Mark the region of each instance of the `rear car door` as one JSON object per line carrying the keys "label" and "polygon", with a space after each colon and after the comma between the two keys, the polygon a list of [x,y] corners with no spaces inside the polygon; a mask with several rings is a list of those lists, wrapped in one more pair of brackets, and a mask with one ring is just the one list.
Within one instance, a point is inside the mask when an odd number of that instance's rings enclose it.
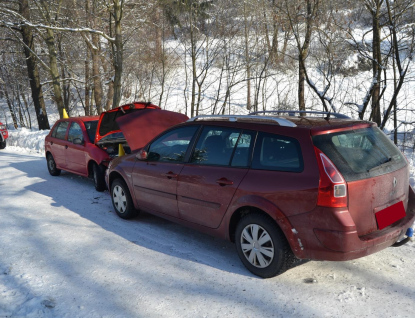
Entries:
{"label": "rear car door", "polygon": [[[86,151],[85,152],[86,132],[85,135],[81,125],[77,122],[73,121],[70,125],[67,138],[66,161],[68,171],[69,170],[83,175],[87,175]],[[80,139],[82,142],[82,144],[75,144],[73,143],[75,139]]]}
{"label": "rear car door", "polygon": [[178,177],[183,167],[183,163],[190,144],[200,126],[188,126],[176,128],[167,132],[152,142],[148,149],[148,157],[146,161],[136,161],[132,174],[135,198],[140,208],[165,214],[176,217],[178,217],[178,213],[176,193]]}
{"label": "rear car door", "polygon": [[62,169],[66,168],[66,151],[67,141],[65,140],[67,131],[69,125],[69,121],[65,120],[67,121],[62,121],[57,124],[52,132],[51,137],[49,141],[49,146],[55,161],[58,168],[62,168]]}
{"label": "rear car door", "polygon": [[189,163],[185,165],[179,176],[177,192],[178,205],[180,218],[195,223],[212,228],[218,227],[228,207],[235,192],[248,170],[250,154],[251,154],[255,133],[250,131],[243,131],[237,128],[233,128],[210,126],[205,126],[198,140]]}

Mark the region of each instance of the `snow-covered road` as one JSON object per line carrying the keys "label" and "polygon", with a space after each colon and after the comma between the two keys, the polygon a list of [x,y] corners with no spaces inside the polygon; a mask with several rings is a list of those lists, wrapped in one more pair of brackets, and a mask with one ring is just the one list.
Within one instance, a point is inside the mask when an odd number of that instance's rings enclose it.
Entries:
{"label": "snow-covered road", "polygon": [[92,181],[64,172],[58,177],[51,177],[47,171],[45,159],[39,155],[19,153],[10,147],[0,151],[0,317],[275,317],[329,317],[352,316],[377,317],[414,317],[415,303],[415,243],[410,243],[400,248],[390,248],[369,257],[347,262],[309,262],[272,279],[264,280],[253,276],[241,264],[232,244],[146,214],[129,221],[119,219],[113,211],[108,193],[99,193],[94,190]]}

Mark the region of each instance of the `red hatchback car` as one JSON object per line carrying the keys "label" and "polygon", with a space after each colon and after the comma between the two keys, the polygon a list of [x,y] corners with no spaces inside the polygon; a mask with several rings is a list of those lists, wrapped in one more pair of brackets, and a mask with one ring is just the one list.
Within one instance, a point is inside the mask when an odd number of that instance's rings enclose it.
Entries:
{"label": "red hatchback car", "polygon": [[[98,117],[72,117],[57,121],[45,139],[45,152],[49,173],[54,176],[58,176],[62,169],[82,176],[93,176],[96,191],[104,191],[106,187],[104,175],[109,161],[118,156],[120,144],[126,153],[130,153],[130,147],[136,145],[127,143],[124,135],[137,135],[138,146],[141,147],[162,131],[176,124],[186,121],[188,117],[181,114],[162,110],[157,106],[150,103],[137,102],[122,106],[103,113]],[[120,128],[117,122],[123,122],[125,129],[123,133]]]}
{"label": "red hatchback car", "polygon": [[8,131],[6,125],[5,125],[0,122],[0,149],[4,149],[6,146],[6,140],[8,137]]}
{"label": "red hatchback car", "polygon": [[266,278],[280,274],[301,259],[341,261],[353,259],[371,254],[390,246],[406,243],[412,235],[415,216],[415,195],[409,184],[409,172],[407,160],[381,130],[372,122],[348,119],[344,115],[325,113],[322,117],[302,116],[274,116],[275,112],[270,114],[239,116],[205,116],[197,117],[164,132],[139,151],[112,161],[106,175],[106,180],[110,189],[113,205],[118,215],[123,218],[133,218],[140,209],[235,242],[240,261],[253,273]]}

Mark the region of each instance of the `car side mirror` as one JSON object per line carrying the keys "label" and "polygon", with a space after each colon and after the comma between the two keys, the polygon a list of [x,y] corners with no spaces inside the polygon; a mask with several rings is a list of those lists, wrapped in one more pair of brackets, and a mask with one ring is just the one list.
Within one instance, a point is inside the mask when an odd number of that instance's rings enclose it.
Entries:
{"label": "car side mirror", "polygon": [[148,154],[146,150],[142,149],[137,153],[136,158],[139,160],[146,160],[148,158]]}
{"label": "car side mirror", "polygon": [[83,145],[84,143],[82,139],[80,138],[77,138],[73,139],[73,144],[79,145]]}

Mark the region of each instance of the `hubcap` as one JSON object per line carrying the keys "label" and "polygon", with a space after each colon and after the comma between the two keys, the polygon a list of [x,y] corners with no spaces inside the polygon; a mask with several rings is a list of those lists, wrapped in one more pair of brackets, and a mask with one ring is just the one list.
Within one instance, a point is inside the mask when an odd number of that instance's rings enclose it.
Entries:
{"label": "hubcap", "polygon": [[126,195],[124,191],[120,186],[116,185],[113,190],[112,197],[114,205],[116,208],[120,213],[124,213],[126,210],[127,206],[127,202]]}
{"label": "hubcap", "polygon": [[55,164],[54,166],[54,161],[51,159],[49,159],[49,166],[50,170],[54,170]]}
{"label": "hubcap", "polygon": [[247,260],[254,266],[260,268],[264,268],[268,266],[272,261],[274,257],[274,248],[272,240],[270,236],[266,230],[262,227],[256,224],[249,224],[243,229],[240,240],[243,253]]}

